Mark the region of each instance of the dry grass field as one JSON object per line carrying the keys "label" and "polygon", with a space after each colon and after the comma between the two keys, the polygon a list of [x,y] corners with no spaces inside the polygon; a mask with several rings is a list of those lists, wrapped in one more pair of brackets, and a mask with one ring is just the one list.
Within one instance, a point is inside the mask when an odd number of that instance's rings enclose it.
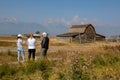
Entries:
{"label": "dry grass field", "polygon": [[[48,59],[41,59],[34,61],[27,61],[27,44],[25,43],[24,46],[25,51],[26,63],[17,63],[17,57],[16,42],[16,38],[14,37],[0,37],[0,80],[120,80],[120,66],[119,68],[120,62],[120,43],[101,42],[89,43],[81,43],[83,44],[74,43],[62,42],[58,41],[54,38],[50,38],[50,47],[48,51],[47,58]],[[39,56],[40,54],[40,39],[37,39],[37,49],[36,56]],[[24,41],[26,42],[28,38],[24,38]]]}

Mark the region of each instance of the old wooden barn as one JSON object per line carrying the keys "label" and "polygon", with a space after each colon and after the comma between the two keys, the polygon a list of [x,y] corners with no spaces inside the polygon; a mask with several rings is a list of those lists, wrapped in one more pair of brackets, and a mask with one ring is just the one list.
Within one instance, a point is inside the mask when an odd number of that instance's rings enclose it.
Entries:
{"label": "old wooden barn", "polygon": [[78,43],[85,42],[89,42],[100,41],[104,41],[105,40],[105,36],[101,35],[96,33],[95,29],[92,24],[87,24],[83,25],[74,25],[69,29],[67,33],[57,35],[57,37],[59,40],[71,42],[80,42]]}

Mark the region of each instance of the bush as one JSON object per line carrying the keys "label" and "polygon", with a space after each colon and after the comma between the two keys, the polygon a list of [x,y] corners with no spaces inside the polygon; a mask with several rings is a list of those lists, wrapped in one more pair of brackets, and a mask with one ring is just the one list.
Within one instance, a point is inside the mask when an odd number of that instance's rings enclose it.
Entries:
{"label": "bush", "polygon": [[112,57],[109,62],[111,64],[112,64],[116,63],[120,61],[120,58],[116,56],[114,57]]}
{"label": "bush", "polygon": [[37,71],[41,71],[42,73],[42,75],[41,75],[43,79],[44,80],[48,80],[49,77],[52,70],[52,66],[50,61],[48,60],[40,60],[35,62],[33,61],[28,62],[25,68],[25,72],[26,74],[30,74],[36,72]]}
{"label": "bush", "polygon": [[90,66],[89,61],[86,60],[88,60],[87,57],[86,58],[83,54],[82,56],[84,57],[81,57],[81,55],[76,56],[78,57],[74,57],[74,59],[72,61],[72,67],[71,65],[72,69],[72,79],[75,80],[90,80],[90,75],[89,70]]}
{"label": "bush", "polygon": [[16,72],[15,68],[11,67],[7,64],[2,64],[0,67],[0,78],[6,75],[12,75],[16,73]]}
{"label": "bush", "polygon": [[107,64],[104,56],[102,55],[97,55],[93,61],[94,65],[97,67],[102,66],[106,66]]}

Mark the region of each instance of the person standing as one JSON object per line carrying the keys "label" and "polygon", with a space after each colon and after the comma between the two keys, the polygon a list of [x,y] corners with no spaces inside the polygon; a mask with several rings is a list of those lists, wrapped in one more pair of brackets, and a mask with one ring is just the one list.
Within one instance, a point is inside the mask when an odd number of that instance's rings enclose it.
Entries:
{"label": "person standing", "polygon": [[32,59],[35,60],[35,56],[36,48],[36,40],[33,36],[33,34],[30,34],[30,35],[27,42],[28,42],[28,60],[30,60],[32,54]]}
{"label": "person standing", "polygon": [[48,36],[46,32],[43,32],[42,35],[43,38],[41,42],[41,57],[44,58],[46,57],[47,51],[49,47],[49,40]]}
{"label": "person standing", "polygon": [[25,57],[23,56],[25,55],[24,52],[23,44],[22,35],[20,34],[18,34],[17,39],[17,45],[18,57],[18,62],[20,62],[20,54],[22,54],[23,63],[25,61]]}

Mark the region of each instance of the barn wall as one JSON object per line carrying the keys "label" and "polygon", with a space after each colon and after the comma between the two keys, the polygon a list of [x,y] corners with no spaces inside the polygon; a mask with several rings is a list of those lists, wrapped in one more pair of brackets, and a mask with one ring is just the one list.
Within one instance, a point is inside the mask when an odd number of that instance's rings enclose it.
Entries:
{"label": "barn wall", "polygon": [[105,38],[103,37],[96,37],[96,41],[105,41]]}
{"label": "barn wall", "polygon": [[57,40],[65,42],[72,42],[72,37],[57,37]]}
{"label": "barn wall", "polygon": [[72,42],[77,42],[81,43],[88,42],[94,42],[95,40],[95,38],[91,39],[89,39],[85,38],[89,35],[83,34],[81,35],[75,36],[72,40],[74,41]]}
{"label": "barn wall", "polygon": [[72,38],[72,42],[82,42],[79,40],[81,40],[79,36],[76,36]]}

